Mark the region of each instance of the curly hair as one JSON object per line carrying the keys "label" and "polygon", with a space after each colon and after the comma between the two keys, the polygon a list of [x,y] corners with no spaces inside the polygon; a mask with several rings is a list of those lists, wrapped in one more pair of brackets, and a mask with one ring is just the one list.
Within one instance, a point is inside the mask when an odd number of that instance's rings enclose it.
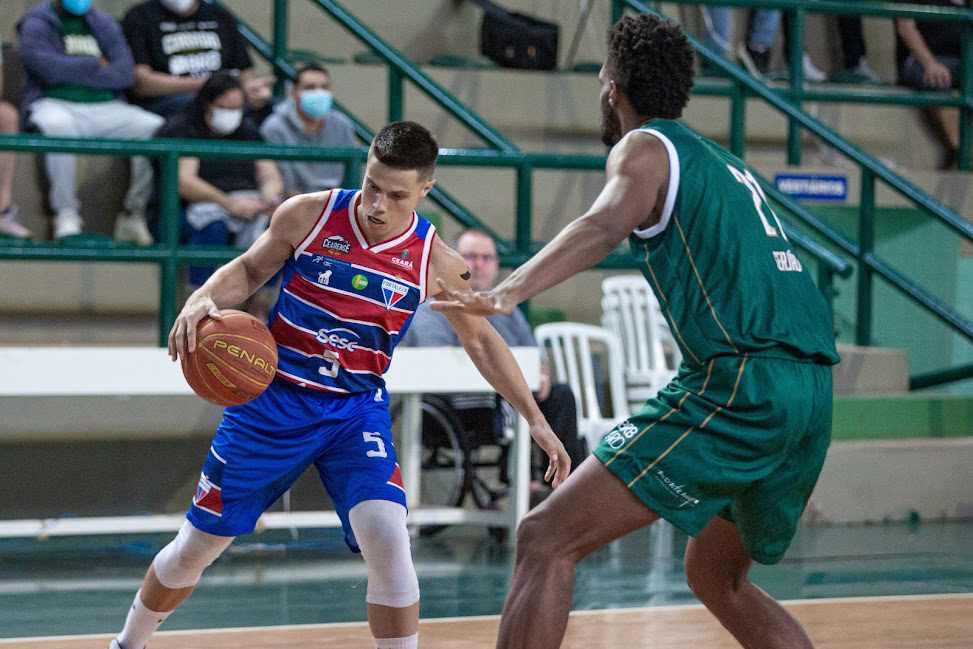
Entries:
{"label": "curly hair", "polygon": [[648,118],[676,119],[681,116],[693,84],[693,49],[681,28],[651,14],[625,15],[609,31],[606,70],[612,80],[622,88],[638,115]]}
{"label": "curly hair", "polygon": [[432,178],[438,154],[438,144],[435,138],[426,128],[415,122],[407,121],[399,121],[387,125],[376,134],[372,143],[371,152],[379,162],[395,169],[404,170],[418,170],[423,177]]}

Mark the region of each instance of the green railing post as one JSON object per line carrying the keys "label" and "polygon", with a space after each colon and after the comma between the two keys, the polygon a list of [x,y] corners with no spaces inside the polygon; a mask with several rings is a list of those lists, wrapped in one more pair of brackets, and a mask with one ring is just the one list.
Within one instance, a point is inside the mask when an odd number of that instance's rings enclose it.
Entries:
{"label": "green railing post", "polygon": [[856,341],[858,345],[867,346],[871,344],[872,298],[873,277],[869,259],[874,249],[875,211],[875,177],[871,169],[861,168],[861,180],[859,214],[859,235],[857,281],[857,316]]}
{"label": "green railing post", "polygon": [[817,277],[818,287],[827,304],[830,313],[833,318],[835,293],[834,286],[834,273],[833,268],[829,265],[819,261],[817,265]]}
{"label": "green railing post", "polygon": [[400,71],[390,64],[388,67],[388,118],[389,122],[393,122],[402,120],[404,107],[404,78]]}
{"label": "green railing post", "polygon": [[963,103],[959,110],[959,147],[957,160],[959,169],[969,171],[971,167],[971,128],[973,128],[973,108],[971,104],[973,100],[973,23],[968,21],[963,23],[963,37],[961,45],[960,70],[961,75],[960,84],[960,93]]}
{"label": "green railing post", "polygon": [[625,4],[624,0],[612,0],[611,5],[611,24],[614,25],[617,21],[621,19],[624,14],[625,10]]}
{"label": "green railing post", "polygon": [[[288,50],[288,16],[289,0],[275,0],[274,4],[273,23],[273,55],[275,61],[284,60],[288,58],[287,54]],[[275,70],[276,76],[276,82],[274,88],[274,95],[278,97],[283,97],[286,91],[285,78]]]}
{"label": "green railing post", "polygon": [[[789,56],[790,78],[790,98],[792,103],[797,109],[802,110],[803,79],[803,60],[805,13],[803,9],[796,9],[791,11],[789,28],[790,28]],[[801,127],[793,117],[788,124],[788,164],[798,166],[801,162]]]}
{"label": "green railing post", "polygon": [[729,139],[731,152],[736,156],[742,159],[745,157],[745,128],[746,106],[746,97],[745,90],[739,82],[734,79],[731,84],[730,121],[730,130]]}
{"label": "green railing post", "polygon": [[515,229],[516,233],[515,240],[516,253],[530,256],[532,240],[532,166],[526,162],[521,162],[516,169],[516,209],[517,219]]}
{"label": "green railing post", "polygon": [[179,243],[179,230],[178,153],[172,152],[161,157],[160,218],[160,231],[163,247],[170,253],[159,264],[160,309],[159,314],[159,345],[164,347],[167,343],[168,333],[177,315],[177,297],[179,289],[179,262],[177,254]]}

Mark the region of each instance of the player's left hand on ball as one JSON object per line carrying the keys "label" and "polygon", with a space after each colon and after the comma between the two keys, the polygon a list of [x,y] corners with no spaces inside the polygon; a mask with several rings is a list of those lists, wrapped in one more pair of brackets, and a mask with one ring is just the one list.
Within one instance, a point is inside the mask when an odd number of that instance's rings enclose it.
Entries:
{"label": "player's left hand on ball", "polygon": [[547,455],[549,459],[549,465],[545,473],[544,479],[555,489],[561,485],[568,476],[571,470],[571,460],[563,445],[545,420],[530,426],[530,433],[533,439]]}
{"label": "player's left hand on ball", "polygon": [[210,297],[193,294],[188,300],[177,318],[170,332],[168,342],[168,352],[174,362],[182,355],[194,352],[196,347],[196,333],[198,323],[206,316],[219,320],[222,316],[214,301]]}

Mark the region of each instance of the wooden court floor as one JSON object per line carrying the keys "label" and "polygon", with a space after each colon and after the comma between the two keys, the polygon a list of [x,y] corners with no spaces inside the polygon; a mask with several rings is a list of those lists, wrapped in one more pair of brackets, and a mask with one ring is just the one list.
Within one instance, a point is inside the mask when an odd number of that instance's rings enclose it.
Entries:
{"label": "wooden court floor", "polygon": [[[818,649],[968,649],[973,648],[973,594],[807,600],[787,602],[788,609],[802,622]],[[649,608],[572,612],[563,649],[653,649],[657,648],[730,649],[739,646],[701,606],[673,606]],[[151,649],[242,649],[373,648],[366,624],[340,624],[247,628],[159,633],[151,642]],[[420,630],[420,645],[425,648],[473,649],[494,646],[499,620],[497,616],[423,620]],[[106,649],[110,636],[76,636],[55,638],[0,640],[0,646],[22,649]]]}

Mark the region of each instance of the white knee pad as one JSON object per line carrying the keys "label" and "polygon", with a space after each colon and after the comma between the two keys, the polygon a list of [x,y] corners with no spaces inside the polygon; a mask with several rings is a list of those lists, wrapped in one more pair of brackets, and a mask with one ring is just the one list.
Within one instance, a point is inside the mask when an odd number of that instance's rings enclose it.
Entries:
{"label": "white knee pad", "polygon": [[366,563],[368,574],[366,602],[396,608],[408,607],[419,601],[419,588],[410,550],[410,541],[406,524],[406,509],[398,503],[380,500],[366,500],[349,510],[349,521]]}
{"label": "white knee pad", "polygon": [[153,570],[160,583],[167,588],[172,589],[186,588],[197,584],[204,569],[210,565],[233,541],[233,537],[218,536],[203,532],[194,527],[189,521],[185,521],[175,539],[158,553],[152,564]]}

